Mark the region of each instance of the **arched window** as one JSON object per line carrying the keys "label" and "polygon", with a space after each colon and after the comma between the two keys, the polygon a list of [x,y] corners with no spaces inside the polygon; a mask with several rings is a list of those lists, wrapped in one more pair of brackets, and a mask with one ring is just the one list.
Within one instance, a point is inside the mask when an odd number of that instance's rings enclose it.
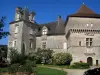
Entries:
{"label": "arched window", "polygon": [[42,34],[45,35],[46,35],[48,31],[47,27],[44,26],[42,30]]}

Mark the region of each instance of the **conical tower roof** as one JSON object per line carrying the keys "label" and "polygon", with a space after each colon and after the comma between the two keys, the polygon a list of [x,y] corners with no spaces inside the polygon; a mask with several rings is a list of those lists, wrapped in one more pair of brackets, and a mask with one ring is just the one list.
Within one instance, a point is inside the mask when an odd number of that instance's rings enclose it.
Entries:
{"label": "conical tower roof", "polygon": [[94,11],[89,8],[84,4],[82,4],[82,5],[79,9],[75,14],[69,15],[69,17],[89,17],[96,18],[100,18],[100,14],[96,14]]}
{"label": "conical tower roof", "polygon": [[84,4],[82,4],[82,5],[78,11],[77,14],[79,13],[80,14],[96,14],[94,11],[89,8]]}

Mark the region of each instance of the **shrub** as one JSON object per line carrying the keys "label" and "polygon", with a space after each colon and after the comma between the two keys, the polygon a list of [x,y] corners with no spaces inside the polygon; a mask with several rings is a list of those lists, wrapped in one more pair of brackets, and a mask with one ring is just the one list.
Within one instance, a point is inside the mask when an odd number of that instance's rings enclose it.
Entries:
{"label": "shrub", "polygon": [[74,69],[85,69],[89,68],[89,64],[88,63],[80,62],[76,62],[74,63],[70,66],[69,67],[69,68]]}
{"label": "shrub", "polygon": [[100,75],[100,68],[94,68],[96,69],[91,69],[84,72],[84,75]]}
{"label": "shrub", "polygon": [[38,48],[36,54],[36,62],[39,64],[44,63],[45,64],[49,64],[50,63],[49,60],[52,59],[53,50],[47,49],[42,49]]}
{"label": "shrub", "polygon": [[25,64],[26,57],[27,56],[23,55],[16,50],[12,48],[10,50],[9,56],[11,64],[21,63],[19,64],[22,64],[20,65]]}
{"label": "shrub", "polygon": [[70,65],[70,63],[72,60],[72,55],[68,53],[57,53],[59,54],[55,54],[53,57],[53,60],[54,64],[59,65]]}

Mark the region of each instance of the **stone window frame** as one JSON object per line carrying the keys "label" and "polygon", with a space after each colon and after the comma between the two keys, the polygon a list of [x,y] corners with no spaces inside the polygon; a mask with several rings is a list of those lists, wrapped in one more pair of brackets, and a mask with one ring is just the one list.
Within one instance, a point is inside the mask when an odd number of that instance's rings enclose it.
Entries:
{"label": "stone window frame", "polygon": [[29,48],[32,49],[33,47],[33,41],[32,40],[34,39],[30,39],[29,42]]}
{"label": "stone window frame", "polygon": [[86,47],[92,47],[93,45],[93,38],[86,38]]}

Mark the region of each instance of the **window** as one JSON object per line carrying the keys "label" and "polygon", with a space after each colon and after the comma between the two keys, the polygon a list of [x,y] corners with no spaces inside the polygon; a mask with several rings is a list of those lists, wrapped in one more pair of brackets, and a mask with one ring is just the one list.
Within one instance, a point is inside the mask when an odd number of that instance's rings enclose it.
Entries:
{"label": "window", "polygon": [[16,47],[16,41],[13,41],[13,43],[12,47]]}
{"label": "window", "polygon": [[12,42],[9,42],[9,46],[12,46]]}
{"label": "window", "polygon": [[31,28],[30,32],[31,36],[33,34],[33,30]]}
{"label": "window", "polygon": [[81,41],[79,41],[79,46],[81,46]]}
{"label": "window", "polygon": [[48,30],[46,29],[48,28],[43,28],[42,34],[45,35],[46,35]]}
{"label": "window", "polygon": [[30,40],[30,42],[29,47],[32,48],[33,47],[32,40]]}
{"label": "window", "polygon": [[86,38],[86,45],[87,47],[92,46],[93,42],[93,38]]}
{"label": "window", "polygon": [[67,49],[67,44],[66,41],[63,45],[63,49]]}
{"label": "window", "polygon": [[46,48],[46,42],[42,42],[42,48]]}
{"label": "window", "polygon": [[89,24],[87,24],[87,26],[88,28]]}
{"label": "window", "polygon": [[18,26],[15,26],[15,33],[18,33]]}

